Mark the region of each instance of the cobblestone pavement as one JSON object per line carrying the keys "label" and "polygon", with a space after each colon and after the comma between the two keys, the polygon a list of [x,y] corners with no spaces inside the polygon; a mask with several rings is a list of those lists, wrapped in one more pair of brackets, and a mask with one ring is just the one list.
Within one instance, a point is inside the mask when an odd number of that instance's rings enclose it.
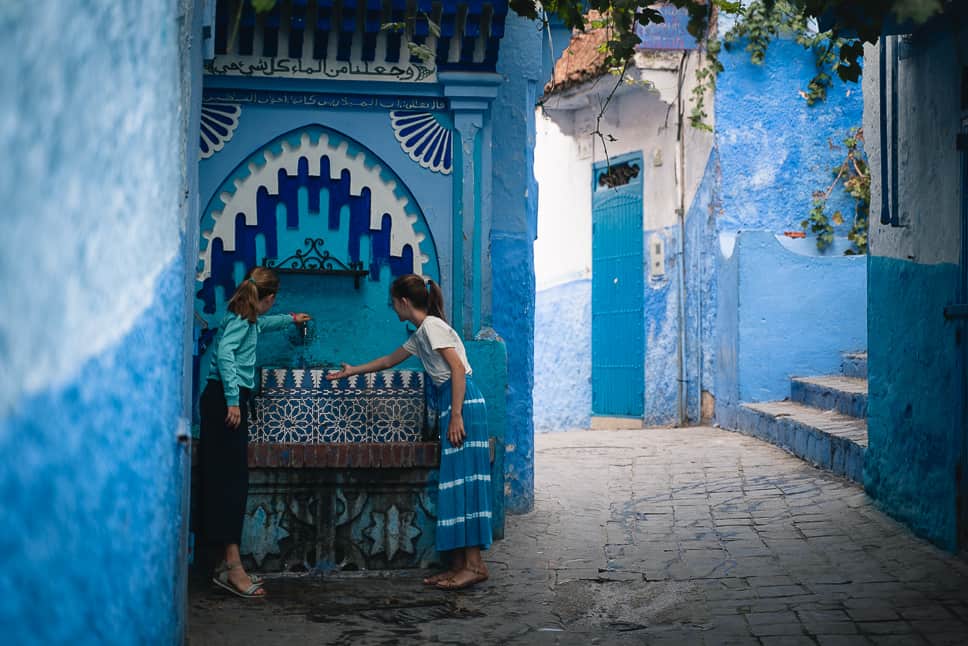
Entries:
{"label": "cobblestone pavement", "polygon": [[508,517],[507,536],[487,553],[492,580],[468,592],[448,593],[422,588],[418,572],[270,579],[267,600],[241,601],[205,587],[190,594],[190,642],[192,646],[230,644],[816,644],[968,644],[968,564],[912,536],[908,529],[880,513],[860,487],[809,466],[776,447],[742,435],[709,428],[677,430],[595,431],[540,435],[536,439],[536,503],[534,513]]}

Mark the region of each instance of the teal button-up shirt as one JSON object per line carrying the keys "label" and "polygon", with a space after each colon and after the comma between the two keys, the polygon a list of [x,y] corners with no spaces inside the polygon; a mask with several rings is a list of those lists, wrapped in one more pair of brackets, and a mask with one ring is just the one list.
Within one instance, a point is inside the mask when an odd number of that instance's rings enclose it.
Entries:
{"label": "teal button-up shirt", "polygon": [[258,335],[262,332],[283,329],[294,321],[290,314],[266,315],[259,317],[256,323],[250,323],[247,319],[229,311],[223,319],[219,336],[214,348],[208,379],[219,379],[223,384],[227,406],[239,406],[239,387],[254,389],[256,354]]}

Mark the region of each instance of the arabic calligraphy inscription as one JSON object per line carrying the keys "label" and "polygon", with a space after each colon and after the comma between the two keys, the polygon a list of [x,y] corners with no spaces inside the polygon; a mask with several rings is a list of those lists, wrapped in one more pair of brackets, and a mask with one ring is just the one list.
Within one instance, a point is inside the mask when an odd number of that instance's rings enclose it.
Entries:
{"label": "arabic calligraphy inscription", "polygon": [[326,59],[296,59],[269,57],[221,55],[206,63],[206,73],[216,75],[259,77],[308,78],[324,78],[336,80],[382,81],[431,83],[436,81],[436,69],[414,62],[396,64],[361,61],[330,61]]}

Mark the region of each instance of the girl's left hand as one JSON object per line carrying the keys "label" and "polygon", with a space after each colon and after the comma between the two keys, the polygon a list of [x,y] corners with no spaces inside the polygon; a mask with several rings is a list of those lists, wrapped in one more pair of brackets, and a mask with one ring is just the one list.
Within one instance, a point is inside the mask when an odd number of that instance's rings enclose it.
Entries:
{"label": "girl's left hand", "polygon": [[293,313],[292,316],[295,323],[305,323],[311,320],[311,316],[305,313]]}
{"label": "girl's left hand", "polygon": [[454,448],[460,448],[462,445],[466,436],[462,416],[460,415],[454,416],[452,415],[449,422],[447,434],[448,439]]}
{"label": "girl's left hand", "polygon": [[238,428],[241,422],[241,412],[239,406],[227,406],[227,415],[225,421],[226,425],[233,429]]}
{"label": "girl's left hand", "polygon": [[352,375],[352,366],[346,363],[342,363],[340,371],[332,371],[328,372],[325,376],[327,380],[336,380],[344,378]]}

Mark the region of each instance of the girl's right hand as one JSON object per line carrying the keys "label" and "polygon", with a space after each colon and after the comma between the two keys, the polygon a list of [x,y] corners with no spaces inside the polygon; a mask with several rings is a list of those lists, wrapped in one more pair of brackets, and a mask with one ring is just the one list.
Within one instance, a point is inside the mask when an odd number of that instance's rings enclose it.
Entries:
{"label": "girl's right hand", "polygon": [[347,377],[352,375],[352,365],[345,363],[341,363],[342,368],[338,371],[332,371],[326,374],[326,380],[335,380]]}
{"label": "girl's right hand", "polygon": [[241,412],[239,406],[228,406],[228,412],[225,421],[226,425],[232,428],[238,428],[241,421]]}

